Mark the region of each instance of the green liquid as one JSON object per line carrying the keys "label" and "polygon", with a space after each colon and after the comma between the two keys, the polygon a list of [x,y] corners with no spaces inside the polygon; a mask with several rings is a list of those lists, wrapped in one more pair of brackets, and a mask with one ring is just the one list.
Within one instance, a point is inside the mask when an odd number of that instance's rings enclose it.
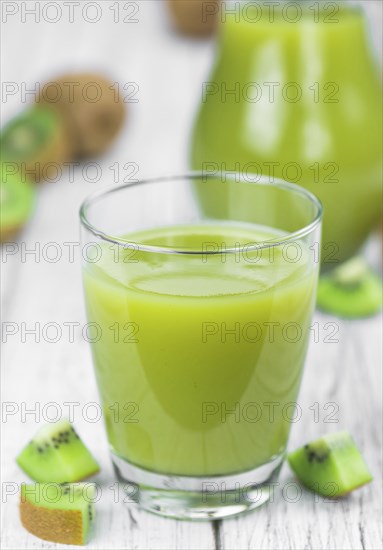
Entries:
{"label": "green liquid", "polygon": [[[243,12],[239,19],[227,12],[221,27],[216,63],[208,82],[196,123],[192,143],[191,162],[194,169],[210,172],[233,170],[245,174],[256,172],[270,179],[281,178],[305,187],[317,195],[324,205],[322,261],[325,267],[331,267],[355,254],[377,223],[381,214],[382,156],[382,89],[380,72],[372,55],[362,12],[342,3],[302,3],[302,17],[295,23],[290,22],[294,9],[283,18],[283,1],[275,10],[275,20],[271,23],[267,7],[261,4],[263,17],[252,24],[257,13]],[[200,193],[200,203],[206,215],[212,217],[219,216],[218,206],[206,193]],[[314,10],[320,5],[319,14]]]}
{"label": "green liquid", "polygon": [[[203,245],[233,247],[240,245],[238,253],[211,256],[166,254],[126,250],[116,254],[117,246],[104,246],[99,263],[87,265],[84,271],[84,282],[89,322],[97,322],[102,327],[102,337],[92,345],[96,372],[110,445],[114,453],[139,466],[160,473],[198,476],[233,473],[254,468],[283,452],[287,441],[292,411],[283,406],[296,400],[306,352],[309,328],[314,302],[317,273],[308,250],[301,244],[299,260],[290,261],[281,247],[242,251],[245,244],[279,238],[273,230],[247,225],[223,224],[169,227],[130,235],[130,240],[144,244],[202,250]],[[296,330],[291,323],[299,327],[301,335],[296,342]],[[273,336],[267,323],[275,323]]]}

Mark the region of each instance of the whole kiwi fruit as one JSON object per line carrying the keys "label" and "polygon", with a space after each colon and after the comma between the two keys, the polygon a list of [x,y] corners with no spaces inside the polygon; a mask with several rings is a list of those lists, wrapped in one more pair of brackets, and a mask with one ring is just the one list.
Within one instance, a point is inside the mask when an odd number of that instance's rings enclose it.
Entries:
{"label": "whole kiwi fruit", "polygon": [[104,153],[109,147],[121,128],[125,117],[125,105],[118,87],[101,75],[91,73],[66,74],[57,79],[46,83],[42,88],[37,101],[44,104],[48,104],[60,111],[66,123],[68,135],[73,144],[75,158],[93,157]]}
{"label": "whole kiwi fruit", "polygon": [[220,0],[167,0],[167,2],[173,24],[177,31],[188,36],[197,37],[206,37],[212,35],[217,25]]}

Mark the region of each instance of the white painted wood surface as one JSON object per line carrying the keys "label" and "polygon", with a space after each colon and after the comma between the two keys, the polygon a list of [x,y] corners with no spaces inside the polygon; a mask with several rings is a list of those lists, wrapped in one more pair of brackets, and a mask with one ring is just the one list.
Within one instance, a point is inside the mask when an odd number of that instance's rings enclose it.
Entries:
{"label": "white painted wood surface", "polygon": [[[96,531],[88,547],[96,549],[303,549],[382,549],[381,501],[381,476],[382,394],[381,316],[357,322],[340,321],[322,314],[316,314],[319,330],[319,342],[311,342],[300,399],[303,418],[292,427],[290,449],[327,431],[345,428],[354,435],[374,475],[374,482],[341,501],[326,502],[305,491],[300,494],[289,470],[285,464],[273,501],[247,516],[215,523],[177,522],[156,517],[139,510],[136,505],[113,502],[114,494],[109,487],[114,483],[102,422],[88,423],[92,410],[82,408],[86,403],[98,401],[88,345],[80,334],[85,322],[78,256],[71,262],[67,243],[78,243],[78,208],[83,198],[96,187],[113,183],[112,165],[117,161],[121,165],[120,183],[125,175],[123,163],[137,163],[138,177],[182,172],[187,165],[187,150],[190,128],[199,99],[201,82],[208,73],[213,54],[213,44],[208,41],[197,42],[177,37],[169,30],[161,2],[139,2],[138,24],[113,23],[112,1],[95,2],[102,12],[100,22],[92,24],[77,15],[73,24],[64,14],[57,23],[34,23],[31,16],[22,23],[21,14],[10,17],[2,29],[2,80],[29,86],[65,70],[102,69],[121,82],[135,82],[139,85],[138,102],[130,105],[128,122],[119,142],[108,156],[100,160],[102,176],[97,184],[85,180],[81,167],[75,170],[73,182],[66,172],[60,181],[40,187],[36,214],[18,243],[19,250],[2,258],[2,322],[15,323],[18,333],[9,337],[2,354],[2,400],[11,414],[2,417],[2,547],[7,548],[43,549],[61,547],[35,538],[21,528],[18,516],[18,495],[9,494],[26,478],[14,462],[16,454],[37,428],[33,414],[22,417],[22,409],[40,407],[41,416],[55,415],[55,407],[46,408],[47,403],[55,403],[65,415],[69,411],[66,402],[78,402],[74,421],[84,438],[103,466],[98,480],[102,488]],[[60,340],[51,344],[42,336],[47,323],[57,323],[62,331]],[[20,93],[1,103],[5,119],[20,109]],[[40,322],[40,343],[32,334],[22,339],[23,322],[26,330]],[[63,257],[54,264],[46,260],[54,254],[56,244],[48,250],[47,243],[58,243]],[[369,8],[377,25],[381,16],[381,4],[372,2]],[[325,323],[335,323],[337,342],[325,342],[332,326]],[[24,252],[40,246],[40,262]],[[68,323],[81,323],[74,329],[74,342],[69,342]],[[337,410],[331,423],[325,417],[335,409],[327,403],[335,403]],[[370,254],[377,260],[377,244],[371,243]],[[319,402],[319,418],[315,418],[312,406]],[[22,2],[2,2],[21,6]],[[53,328],[47,338],[54,338]],[[41,9],[46,2],[37,2]]]}

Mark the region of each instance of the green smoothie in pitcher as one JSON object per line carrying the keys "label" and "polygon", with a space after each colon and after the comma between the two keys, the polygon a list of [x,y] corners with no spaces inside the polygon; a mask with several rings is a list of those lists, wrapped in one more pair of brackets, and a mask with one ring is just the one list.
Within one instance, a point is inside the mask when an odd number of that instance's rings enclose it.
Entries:
{"label": "green smoothie in pitcher", "polygon": [[[382,163],[382,94],[381,75],[371,50],[365,18],[362,11],[346,2],[254,2],[223,2],[215,65],[212,72],[201,85],[201,104],[192,139],[191,164],[193,168],[212,174],[224,171],[239,171],[251,181],[251,173],[261,174],[271,180],[281,178],[307,188],[321,200],[324,206],[322,263],[324,268],[329,268],[349,258],[356,253],[378,221],[381,211]],[[201,190],[200,203],[207,216],[219,215],[219,205]]]}
{"label": "green smoothie in pitcher", "polygon": [[[164,227],[127,235],[128,240],[139,244],[125,248],[111,243],[103,243],[99,260],[84,267],[84,283],[89,322],[98,323],[101,336],[92,345],[96,373],[107,430],[112,453],[134,465],[158,473],[191,476],[203,476],[235,473],[253,469],[284,453],[301,378],[315,296],[318,264],[313,264],[310,250],[301,243],[295,247],[283,245],[283,235],[270,228],[237,222],[203,222],[195,224]],[[152,246],[195,251],[189,254],[167,254],[144,251],[147,244]],[[259,243],[274,241],[275,245],[262,248]]]}

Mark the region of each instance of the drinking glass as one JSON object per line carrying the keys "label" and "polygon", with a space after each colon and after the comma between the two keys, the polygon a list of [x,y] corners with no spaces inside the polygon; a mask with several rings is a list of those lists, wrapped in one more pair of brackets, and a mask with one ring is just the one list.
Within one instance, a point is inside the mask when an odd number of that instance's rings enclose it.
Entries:
{"label": "drinking glass", "polygon": [[[284,457],[291,424],[296,421],[296,401],[305,359],[318,275],[322,210],[320,202],[307,190],[279,180],[272,183],[258,175],[190,173],[184,176],[158,178],[99,191],[89,197],[81,207],[84,286],[88,319],[96,331],[91,345],[101,404],[115,472],[130,498],[147,510],[166,516],[185,519],[215,519],[237,514],[261,505],[269,498],[271,483],[276,481]],[[210,201],[217,206],[212,217],[205,207]]]}

